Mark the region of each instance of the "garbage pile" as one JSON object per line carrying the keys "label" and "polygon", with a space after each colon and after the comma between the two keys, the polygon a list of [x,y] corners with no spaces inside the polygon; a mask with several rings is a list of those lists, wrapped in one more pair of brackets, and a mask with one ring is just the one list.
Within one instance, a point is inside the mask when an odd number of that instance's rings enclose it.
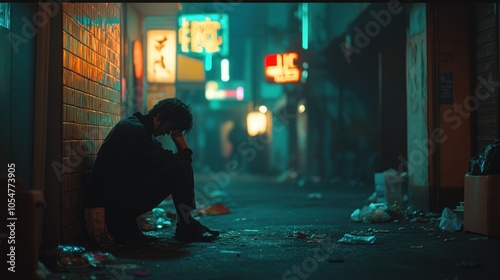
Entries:
{"label": "garbage pile", "polygon": [[52,273],[60,272],[79,271],[89,269],[104,268],[106,265],[115,261],[115,257],[111,253],[102,251],[91,251],[82,246],[68,245],[58,245],[57,247],[51,248],[42,254],[39,263],[39,268],[37,272],[40,278],[44,279]]}
{"label": "garbage pile", "polygon": [[463,201],[453,210],[448,208],[444,208],[441,214],[412,209],[407,194],[407,172],[397,172],[393,169],[389,169],[384,172],[374,174],[375,191],[365,202],[364,206],[355,210],[351,215],[351,220],[355,222],[370,223],[397,222],[404,221],[435,224],[443,231],[453,232],[462,229]]}
{"label": "garbage pile", "polygon": [[351,215],[351,220],[355,222],[372,223],[378,223],[383,222],[405,220],[407,215],[399,207],[398,203],[393,204],[390,206],[385,202],[382,203],[371,203],[362,207],[361,209],[356,209]]}

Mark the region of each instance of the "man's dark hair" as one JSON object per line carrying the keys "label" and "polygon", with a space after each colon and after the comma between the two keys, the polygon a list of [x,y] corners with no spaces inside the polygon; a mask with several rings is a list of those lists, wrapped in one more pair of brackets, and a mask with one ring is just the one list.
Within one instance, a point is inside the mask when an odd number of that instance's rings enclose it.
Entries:
{"label": "man's dark hair", "polygon": [[160,119],[161,123],[168,120],[173,122],[174,128],[179,130],[182,132],[189,133],[192,127],[193,123],[193,119],[190,106],[184,103],[180,99],[173,97],[175,98],[170,98],[164,99],[155,104],[153,108],[149,110],[148,115],[153,117],[160,113],[161,113]]}

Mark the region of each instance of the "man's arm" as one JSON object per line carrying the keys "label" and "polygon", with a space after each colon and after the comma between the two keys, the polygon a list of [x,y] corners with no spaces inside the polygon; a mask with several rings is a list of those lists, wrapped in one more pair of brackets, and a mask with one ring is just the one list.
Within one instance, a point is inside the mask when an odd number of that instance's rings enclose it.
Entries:
{"label": "man's arm", "polygon": [[184,149],[189,149],[189,148],[181,132],[177,130],[175,130],[171,132],[170,136],[176,146],[178,151],[180,151]]}
{"label": "man's arm", "polygon": [[189,147],[184,138],[181,132],[177,130],[175,130],[171,132],[170,136],[173,141],[175,144],[177,149],[177,153],[175,156],[178,158],[185,160],[192,161],[192,151]]}

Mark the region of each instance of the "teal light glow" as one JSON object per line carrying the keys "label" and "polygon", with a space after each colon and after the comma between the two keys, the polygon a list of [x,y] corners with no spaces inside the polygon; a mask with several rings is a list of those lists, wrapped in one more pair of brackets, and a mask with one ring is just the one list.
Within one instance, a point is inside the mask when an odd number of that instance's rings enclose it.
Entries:
{"label": "teal light glow", "polygon": [[221,80],[225,82],[229,81],[230,77],[229,72],[229,60],[227,59],[222,59],[221,62]]}
{"label": "teal light glow", "polygon": [[309,49],[308,48],[308,42],[309,18],[308,3],[302,3],[302,48],[305,50]]}
{"label": "teal light glow", "polygon": [[210,54],[206,54],[205,57],[205,61],[204,65],[205,67],[205,71],[210,71],[212,68],[212,55]]}

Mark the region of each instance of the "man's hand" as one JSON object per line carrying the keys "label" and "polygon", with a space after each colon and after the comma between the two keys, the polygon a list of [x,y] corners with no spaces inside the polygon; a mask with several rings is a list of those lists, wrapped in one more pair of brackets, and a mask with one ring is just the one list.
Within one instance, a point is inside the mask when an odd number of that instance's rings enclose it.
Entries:
{"label": "man's hand", "polygon": [[192,150],[188,148],[181,150],[179,150],[175,155],[174,153],[174,158],[178,159],[179,160],[186,160],[190,162],[192,162]]}
{"label": "man's hand", "polygon": [[173,130],[170,135],[171,139],[173,140],[177,147],[179,151],[189,148],[181,132],[177,130]]}

